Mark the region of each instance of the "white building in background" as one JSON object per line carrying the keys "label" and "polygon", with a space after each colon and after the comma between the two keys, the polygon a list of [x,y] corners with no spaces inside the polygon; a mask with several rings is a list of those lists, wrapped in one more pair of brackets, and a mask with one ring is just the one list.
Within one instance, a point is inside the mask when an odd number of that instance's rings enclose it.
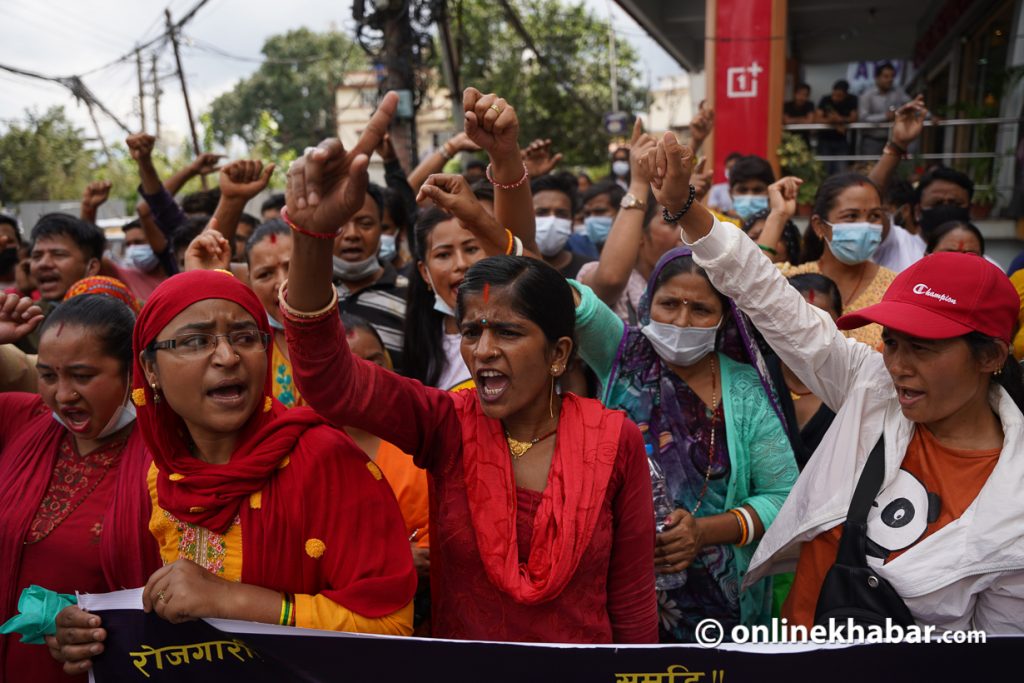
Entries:
{"label": "white building in background", "polygon": [[[335,93],[336,124],[338,137],[347,149],[351,148],[357,141],[375,109],[379,97],[377,75],[373,70],[350,71],[345,74]],[[418,152],[421,158],[435,150],[456,133],[449,93],[445,88],[431,87],[423,97],[416,118]],[[372,177],[378,180],[383,177],[383,164],[375,154],[371,159],[370,172]]]}
{"label": "white building in background", "polygon": [[698,102],[693,101],[690,75],[684,72],[677,75],[664,77],[659,80],[658,86],[651,91],[651,103],[646,127],[649,131],[662,132],[670,130],[679,133],[687,130]]}

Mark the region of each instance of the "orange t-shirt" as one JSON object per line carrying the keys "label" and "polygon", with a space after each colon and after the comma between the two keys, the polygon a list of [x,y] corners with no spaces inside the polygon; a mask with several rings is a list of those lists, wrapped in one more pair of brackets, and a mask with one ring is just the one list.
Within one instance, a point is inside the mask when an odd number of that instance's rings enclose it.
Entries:
{"label": "orange t-shirt", "polygon": [[[917,425],[896,480],[880,493],[868,518],[868,554],[888,562],[894,559],[914,545],[960,517],[974,500],[996,465],[1001,449],[979,450],[957,450],[942,446],[924,426]],[[826,574],[836,560],[842,529],[842,523],[820,534],[802,547],[792,588],[782,610],[782,615],[792,624],[812,626],[819,593]]]}
{"label": "orange t-shirt", "polygon": [[412,457],[386,441],[381,440],[375,459],[377,466],[382,470],[396,497],[409,534],[415,534],[416,547],[429,548],[428,532],[429,510],[429,499],[426,472],[415,465]]}

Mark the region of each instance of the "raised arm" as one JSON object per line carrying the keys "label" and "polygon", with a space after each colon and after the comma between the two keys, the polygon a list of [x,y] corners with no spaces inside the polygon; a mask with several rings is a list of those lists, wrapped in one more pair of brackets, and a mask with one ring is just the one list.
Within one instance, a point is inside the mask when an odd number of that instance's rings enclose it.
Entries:
{"label": "raised arm", "polygon": [[634,208],[620,208],[613,224],[596,269],[580,280],[593,289],[594,293],[608,306],[614,306],[627,286],[630,276],[636,265],[642,237],[646,203],[650,201],[650,177],[638,164],[638,160],[656,147],[656,141],[651,135],[644,133],[642,120],[638,117],[635,123],[629,152],[631,173],[629,193],[642,203]]}
{"label": "raised arm", "polygon": [[470,139],[465,132],[459,132],[449,140],[445,142],[441,149],[436,151],[423,160],[408,176],[408,182],[413,192],[417,192],[429,176],[442,171],[447,162],[463,151],[479,151],[479,146]]}
{"label": "raised arm", "polygon": [[80,206],[80,218],[87,222],[95,224],[98,208],[107,201],[113,184],[109,181],[95,181],[89,183],[84,190]]}
{"label": "raised arm", "polygon": [[266,187],[275,167],[273,163],[264,166],[260,160],[238,160],[222,168],[219,175],[220,198],[213,217],[216,222],[215,227],[229,242],[233,242],[233,238],[238,222],[247,202]]}
{"label": "raised arm", "polygon": [[797,193],[803,180],[793,176],[787,176],[769,186],[768,190],[769,202],[771,211],[765,221],[764,227],[756,243],[761,247],[774,250],[775,246],[781,238],[786,224],[796,212]]}
{"label": "raised arm", "polygon": [[221,170],[217,166],[223,155],[211,153],[202,153],[191,162],[168,178],[163,184],[169,194],[176,195],[185,184],[195,176],[204,176]]}
{"label": "raised arm", "polygon": [[421,467],[428,467],[461,448],[461,434],[452,398],[445,392],[435,390],[352,356],[336,308],[336,291],[332,285],[333,236],[362,207],[368,182],[367,168],[369,155],[380,142],[397,105],[397,95],[388,92],[353,150],[346,151],[338,139],[328,139],[293,163],[288,173],[287,204],[282,216],[293,228],[293,246],[289,279],[282,288],[281,298],[290,355],[297,386],[310,406],[337,427],[352,426],[374,434],[413,454]]}
{"label": "raised arm", "polygon": [[152,161],[152,153],[155,143],[155,137],[144,133],[138,133],[129,136],[126,141],[130,154],[137,165],[140,178],[140,193],[151,209],[154,221],[164,235],[169,237],[187,218],[172,196],[163,185]]}
{"label": "raised arm", "polygon": [[906,155],[910,145],[921,135],[928,111],[924,104],[924,99],[921,94],[904,105],[897,110],[893,126],[890,133],[890,142],[884,148],[881,156],[867,176],[884,192],[900,162]]}
{"label": "raised arm", "polygon": [[467,88],[464,93],[465,131],[468,137],[488,153],[490,160],[490,176],[494,185],[495,202],[495,217],[499,223],[520,238],[525,248],[533,252],[538,252],[535,241],[535,220],[528,174],[518,143],[519,122],[515,109],[502,98],[492,93],[484,95],[474,88]]}
{"label": "raised arm", "polygon": [[487,256],[501,255],[509,253],[509,241],[507,232],[485,209],[473,193],[468,183],[463,176],[452,174],[436,174],[430,176],[420,190],[417,202],[429,200],[441,209],[453,215],[459,221],[460,225],[475,235]]}
{"label": "raised arm", "polygon": [[[706,270],[713,285],[718,291],[734,300],[784,362],[808,388],[835,411],[842,404],[862,367],[871,363],[882,363],[879,355],[868,346],[844,337],[827,314],[806,302],[754,243],[739,231],[723,226],[701,205],[694,203],[678,221],[686,243],[692,246],[695,261]],[[667,133],[656,149],[640,161],[650,169],[655,196],[671,215],[683,210],[689,195],[689,179],[693,163],[693,152],[679,144],[672,133]]]}

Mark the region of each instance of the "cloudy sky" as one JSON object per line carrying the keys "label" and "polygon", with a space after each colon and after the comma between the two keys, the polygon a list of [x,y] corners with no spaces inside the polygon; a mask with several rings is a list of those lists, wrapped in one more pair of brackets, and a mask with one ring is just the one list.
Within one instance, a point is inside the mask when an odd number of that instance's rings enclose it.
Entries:
{"label": "cloudy sky", "polygon": [[[188,11],[198,0],[89,0],[0,0],[0,63],[43,74],[61,76],[86,73],[112,61],[163,31],[163,10],[168,6],[176,20]],[[267,36],[304,26],[320,31],[333,27],[352,33],[351,0],[292,0],[277,3],[242,0],[210,0],[184,29],[185,36],[196,42],[183,45],[182,52],[194,113],[203,112],[211,100],[257,68],[262,44]],[[25,108],[42,110],[62,103],[76,123],[93,131],[86,107],[76,104],[69,91],[57,84],[24,78],[0,70],[0,131],[13,120],[22,119]],[[85,83],[106,106],[132,129],[138,128],[136,65],[133,59],[84,77]],[[600,16],[606,17],[611,5],[617,31],[639,49],[642,71],[655,84],[659,78],[682,70],[618,6],[605,0],[582,0]],[[164,81],[160,113],[163,126],[181,135],[188,131],[180,90],[176,78]],[[108,141],[124,139],[117,126],[98,113],[102,133]],[[173,75],[173,56],[169,47],[160,53],[159,73]],[[212,53],[206,48],[211,44],[237,58]]]}

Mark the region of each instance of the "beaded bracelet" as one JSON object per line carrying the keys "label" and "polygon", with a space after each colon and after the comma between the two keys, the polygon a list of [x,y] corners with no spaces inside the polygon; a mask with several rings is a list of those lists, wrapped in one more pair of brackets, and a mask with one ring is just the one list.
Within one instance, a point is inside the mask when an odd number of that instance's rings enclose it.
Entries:
{"label": "beaded bracelet", "polygon": [[696,194],[696,190],[692,183],[689,187],[689,196],[687,201],[680,211],[674,214],[669,213],[668,208],[663,208],[662,216],[665,221],[669,223],[678,223],[691,207],[694,201]]}
{"label": "beaded bracelet", "polygon": [[288,317],[294,320],[305,322],[318,320],[327,316],[328,314],[337,312],[338,298],[337,289],[332,286],[332,298],[328,305],[318,311],[310,312],[299,311],[288,304],[286,297],[288,280],[286,278],[279,288],[279,297],[278,302],[283,313]]}
{"label": "beaded bracelet", "polygon": [[529,178],[529,171],[524,161],[523,166],[523,175],[517,182],[510,184],[502,184],[497,182],[492,175],[492,165],[488,164],[485,171],[485,175],[488,181],[496,188],[504,190],[511,190],[516,189],[524,184]]}
{"label": "beaded bracelet", "polygon": [[280,215],[282,221],[292,230],[301,234],[317,239],[334,240],[342,232],[343,228],[334,233],[323,233],[313,232],[302,228],[289,219],[287,212],[287,206],[281,208]]}

